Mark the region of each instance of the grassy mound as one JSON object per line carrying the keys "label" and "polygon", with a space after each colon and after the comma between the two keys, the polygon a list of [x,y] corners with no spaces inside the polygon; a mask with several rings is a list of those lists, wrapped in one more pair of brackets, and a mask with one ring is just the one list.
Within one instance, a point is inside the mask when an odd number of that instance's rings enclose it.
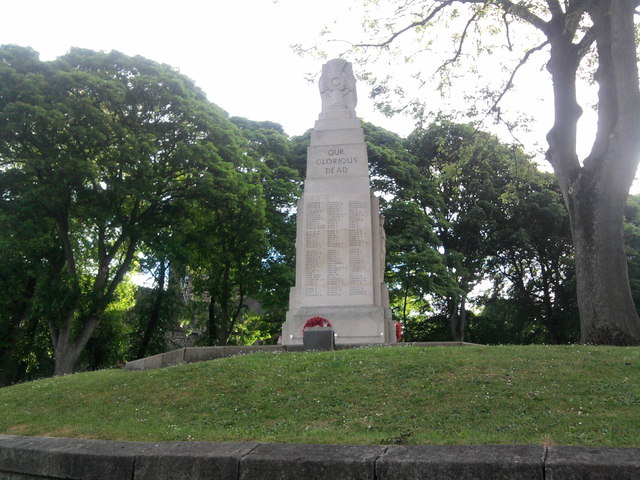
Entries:
{"label": "grassy mound", "polygon": [[545,444],[620,446],[637,446],[640,438],[640,348],[530,346],[526,347],[437,347],[375,348],[317,353],[257,354],[141,372],[101,371],[32,382],[0,389],[0,433],[147,441],[227,441],[250,440],[273,442],[372,444]]}

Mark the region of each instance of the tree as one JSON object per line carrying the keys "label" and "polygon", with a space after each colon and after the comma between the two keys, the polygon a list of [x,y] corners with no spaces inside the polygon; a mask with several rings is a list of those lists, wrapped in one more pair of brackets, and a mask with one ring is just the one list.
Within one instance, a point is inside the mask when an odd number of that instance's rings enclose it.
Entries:
{"label": "tree", "polygon": [[[34,312],[40,309],[44,304],[41,300],[51,271],[59,271],[58,267],[62,262],[53,265],[49,263],[52,258],[60,257],[55,250],[51,250],[48,241],[34,241],[34,239],[46,239],[51,227],[47,222],[38,222],[28,218],[28,207],[21,205],[7,205],[7,198],[0,200],[0,386],[23,380],[29,375],[47,371],[48,367],[45,357],[50,342],[42,341],[42,322]],[[0,180],[0,190],[4,190],[3,184],[12,182],[12,175],[1,175]]]}
{"label": "tree", "polygon": [[0,157],[3,175],[13,180],[1,184],[4,212],[23,214],[18,220],[31,220],[51,225],[46,235],[35,236],[29,243],[48,242],[47,276],[38,277],[51,279],[47,319],[54,351],[56,375],[70,373],[134,261],[139,246],[182,216],[196,202],[223,188],[235,161],[242,156],[241,139],[225,113],[206,100],[205,96],[192,82],[169,67],[138,57],[132,58],[116,52],[100,53],[77,49],[53,62],[41,62],[33,50],[7,45],[0,50]]}
{"label": "tree", "polygon": [[625,212],[625,243],[629,269],[630,285],[635,304],[640,309],[640,195],[630,195],[627,204]]}
{"label": "tree", "polygon": [[399,196],[414,203],[426,214],[434,219],[434,230],[447,272],[447,276],[455,287],[448,289],[446,301],[452,340],[463,341],[467,310],[467,296],[487,272],[487,259],[496,253],[498,231],[503,215],[501,198],[514,180],[513,172],[518,164],[524,169],[530,162],[521,150],[501,143],[496,137],[484,132],[479,132],[472,125],[457,124],[444,119],[425,128],[414,131],[407,140],[408,147],[415,157],[415,173]]}
{"label": "tree", "polygon": [[[454,37],[454,55],[441,66],[440,73],[461,64],[466,44],[475,34],[478,45],[488,30],[504,32],[505,46],[511,51],[529,41],[533,42],[522,49],[522,55],[499,91],[484,92],[491,100],[491,110],[500,118],[500,100],[513,85],[517,71],[538,52],[544,51],[548,55],[546,65],[552,82],[555,120],[547,136],[548,148],[546,156],[553,168],[568,211],[575,254],[578,301],[581,323],[581,341],[588,344],[634,345],[640,344],[640,322],[630,293],[623,237],[623,216],[627,198],[640,158],[640,93],[637,63],[637,44],[633,12],[640,4],[638,0],[539,0],[526,1],[506,0],[425,0],[420,2],[388,2],[396,7],[393,18],[378,22],[366,22],[383,38],[358,45],[362,50],[372,47],[388,48],[402,35],[414,31],[423,38],[434,26],[448,22],[445,14],[449,13],[450,25],[460,25]],[[582,115],[577,86],[582,68],[598,85],[597,112],[598,120],[591,153],[581,161],[577,152],[578,121]],[[525,40],[512,41],[515,28],[531,32]],[[400,25],[397,19],[406,19],[406,23]],[[382,84],[378,91],[389,91]],[[466,22],[458,20],[466,14]]]}
{"label": "tree", "polygon": [[[403,325],[405,332],[412,332],[404,337],[409,341],[414,340],[412,325],[420,322],[419,318],[423,318],[434,309],[429,299],[445,298],[452,292],[456,292],[456,287],[445,264],[443,256],[438,250],[440,243],[435,231],[435,220],[427,211],[415,202],[396,198],[387,203],[382,211],[385,216],[385,230],[387,241],[387,253],[386,258],[387,268],[385,279],[389,288],[391,306],[395,319]],[[448,335],[441,340],[449,339]]]}
{"label": "tree", "polygon": [[386,251],[386,265],[385,280],[389,288],[390,304],[395,319],[401,323],[407,339],[415,339],[415,330],[426,331],[428,327],[414,328],[433,308],[431,300],[435,297],[442,297],[455,288],[438,249],[440,242],[435,232],[436,221],[427,208],[415,201],[415,197],[408,193],[419,189],[423,198],[433,194],[432,201],[437,195],[435,184],[426,180],[420,183],[419,161],[408,147],[408,142],[396,134],[364,121],[363,128],[367,150],[372,187],[381,201],[381,212],[385,217]]}
{"label": "tree", "polygon": [[496,252],[488,261],[494,286],[492,295],[484,303],[485,308],[478,323],[483,321],[492,314],[512,319],[509,328],[498,328],[502,344],[508,332],[517,341],[529,343],[538,339],[553,344],[574,342],[578,340],[578,319],[575,292],[575,270],[569,225],[569,219],[560,194],[552,175],[535,170],[523,171],[521,167],[519,175],[500,199],[503,216],[497,231]]}
{"label": "tree", "polygon": [[189,215],[191,225],[187,227],[188,243],[192,250],[188,263],[196,292],[204,295],[208,304],[206,335],[208,345],[225,345],[245,310],[247,298],[258,289],[262,261],[266,254],[265,227],[265,207],[262,189],[254,175],[254,182],[248,181],[249,172],[241,173],[234,170],[228,172],[226,183],[201,204],[194,206]]}
{"label": "tree", "polygon": [[276,340],[279,335],[289,303],[289,292],[295,281],[295,251],[296,205],[302,189],[302,181],[296,165],[292,142],[279,124],[267,121],[259,122],[233,116],[232,120],[247,140],[248,148],[246,154],[253,159],[258,177],[257,181],[262,185],[265,202],[265,215],[266,253],[261,263],[258,290],[252,294],[260,304],[263,312],[258,323],[259,340]]}
{"label": "tree", "polygon": [[[182,247],[187,245],[175,245],[182,239],[178,232],[170,232],[174,234],[163,239],[166,243],[159,244],[155,243],[149,247],[145,245],[142,250],[141,271],[153,280],[153,287],[139,287],[136,297],[135,305],[129,312],[129,322],[132,326],[132,331],[130,337],[130,355],[134,358],[142,358],[172,349],[173,345],[167,345],[166,337],[168,332],[178,327],[180,323],[180,317],[184,309],[184,269],[176,253],[171,251],[171,246]],[[175,227],[182,224],[178,221]]]}

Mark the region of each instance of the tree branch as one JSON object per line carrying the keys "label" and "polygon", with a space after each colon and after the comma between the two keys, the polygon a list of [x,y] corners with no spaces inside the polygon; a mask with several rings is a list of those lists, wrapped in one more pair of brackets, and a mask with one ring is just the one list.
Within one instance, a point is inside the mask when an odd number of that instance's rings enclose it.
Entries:
{"label": "tree branch", "polygon": [[497,1],[505,11],[531,24],[540,30],[546,33],[549,24],[539,17],[531,12],[529,9],[522,5],[516,4],[509,0],[497,0]]}
{"label": "tree branch", "polygon": [[111,301],[116,289],[123,279],[125,274],[127,273],[135,255],[138,243],[137,239],[130,237],[128,247],[123,261],[116,272],[105,294],[106,301]]}
{"label": "tree branch", "polygon": [[417,27],[423,26],[430,22],[438,13],[447,7],[453,4],[455,0],[446,0],[445,2],[438,6],[434,8],[432,12],[427,15],[424,19],[414,22],[403,28],[397,32],[393,33],[388,39],[381,43],[361,44],[357,44],[353,46],[357,47],[386,47],[392,43],[395,39],[404,33]]}
{"label": "tree branch", "polygon": [[498,110],[498,106],[505,94],[512,88],[514,81],[515,76],[520,68],[525,65],[531,55],[547,46],[550,42],[546,41],[541,44],[528,50],[520,61],[513,70],[505,86],[485,116],[483,120],[484,121],[490,113]]}
{"label": "tree branch", "polygon": [[478,16],[478,12],[476,11],[467,22],[464,29],[459,41],[458,47],[454,56],[446,61],[437,69],[435,73],[439,72],[443,69],[448,65],[455,63],[459,58],[461,54],[464,43],[469,27],[476,21]]}
{"label": "tree branch", "polygon": [[576,47],[579,60],[582,59],[588,52],[590,48],[596,40],[597,36],[595,29],[591,26],[585,33],[582,39],[578,43]]}
{"label": "tree branch", "polygon": [[612,77],[612,82],[615,89],[615,100],[617,107],[617,118],[614,132],[615,136],[615,148],[618,153],[613,155],[616,161],[615,168],[628,183],[629,188],[638,164],[638,152],[640,148],[640,90],[638,84],[638,70],[636,54],[635,33],[635,26],[633,20],[633,7],[631,3],[621,0],[612,0],[610,20],[611,24],[611,58],[612,72],[606,72]]}
{"label": "tree branch", "polygon": [[230,322],[228,330],[228,336],[231,335],[239,317],[244,305],[244,299],[245,297],[244,290],[240,284],[239,287],[239,297],[235,311],[232,316],[231,322]]}
{"label": "tree branch", "polygon": [[61,238],[65,254],[65,258],[68,269],[75,286],[77,281],[77,273],[75,257],[69,234],[69,221],[66,212],[58,215],[56,219],[56,223],[60,237]]}
{"label": "tree branch", "polygon": [[[546,0],[549,7],[549,9],[551,13],[553,18],[563,15],[563,13],[562,8],[559,2],[559,0]],[[565,9],[567,6],[566,0],[565,1]]]}
{"label": "tree branch", "polygon": [[581,169],[576,150],[577,136],[577,123],[583,111],[577,101],[576,77],[579,61],[576,45],[572,43],[572,37],[566,34],[562,25],[554,24],[554,31],[549,35],[551,48],[547,69],[552,77],[552,81],[554,100],[554,124],[547,136],[549,147],[545,156],[553,167],[566,201],[575,190],[576,182],[579,178]]}
{"label": "tree branch", "polygon": [[505,29],[508,48],[509,52],[513,50],[513,45],[511,40],[510,31],[510,27],[509,22],[507,18],[508,13],[507,11],[503,11],[503,15],[502,17]]}

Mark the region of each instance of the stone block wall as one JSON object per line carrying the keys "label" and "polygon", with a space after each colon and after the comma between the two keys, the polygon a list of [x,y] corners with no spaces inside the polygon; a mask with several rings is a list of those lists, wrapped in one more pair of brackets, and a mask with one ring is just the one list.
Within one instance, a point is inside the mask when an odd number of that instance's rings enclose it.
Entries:
{"label": "stone block wall", "polygon": [[634,480],[640,479],[640,448],[587,448],[579,447],[510,445],[448,446],[392,446],[284,444],[274,444],[251,442],[173,442],[145,443],[0,435],[0,480],[202,480],[206,479],[229,480],[448,480]]}

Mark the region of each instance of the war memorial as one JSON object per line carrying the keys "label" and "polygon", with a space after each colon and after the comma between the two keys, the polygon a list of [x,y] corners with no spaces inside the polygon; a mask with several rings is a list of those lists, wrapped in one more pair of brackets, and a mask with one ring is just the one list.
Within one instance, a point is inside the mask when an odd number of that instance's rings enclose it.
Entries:
{"label": "war memorial", "polygon": [[379,203],[370,186],[367,154],[363,131],[355,111],[357,100],[355,80],[350,62],[336,58],[323,65],[319,86],[323,107],[312,133],[307,155],[307,169],[303,195],[297,205],[296,262],[296,282],[290,293],[289,309],[282,331],[282,345],[298,345],[303,343],[303,326],[308,319],[318,316],[329,320],[334,330],[336,344],[374,344],[395,342],[395,330],[391,317],[387,287],[384,283],[385,255],[385,239],[382,216],[379,212]]}

